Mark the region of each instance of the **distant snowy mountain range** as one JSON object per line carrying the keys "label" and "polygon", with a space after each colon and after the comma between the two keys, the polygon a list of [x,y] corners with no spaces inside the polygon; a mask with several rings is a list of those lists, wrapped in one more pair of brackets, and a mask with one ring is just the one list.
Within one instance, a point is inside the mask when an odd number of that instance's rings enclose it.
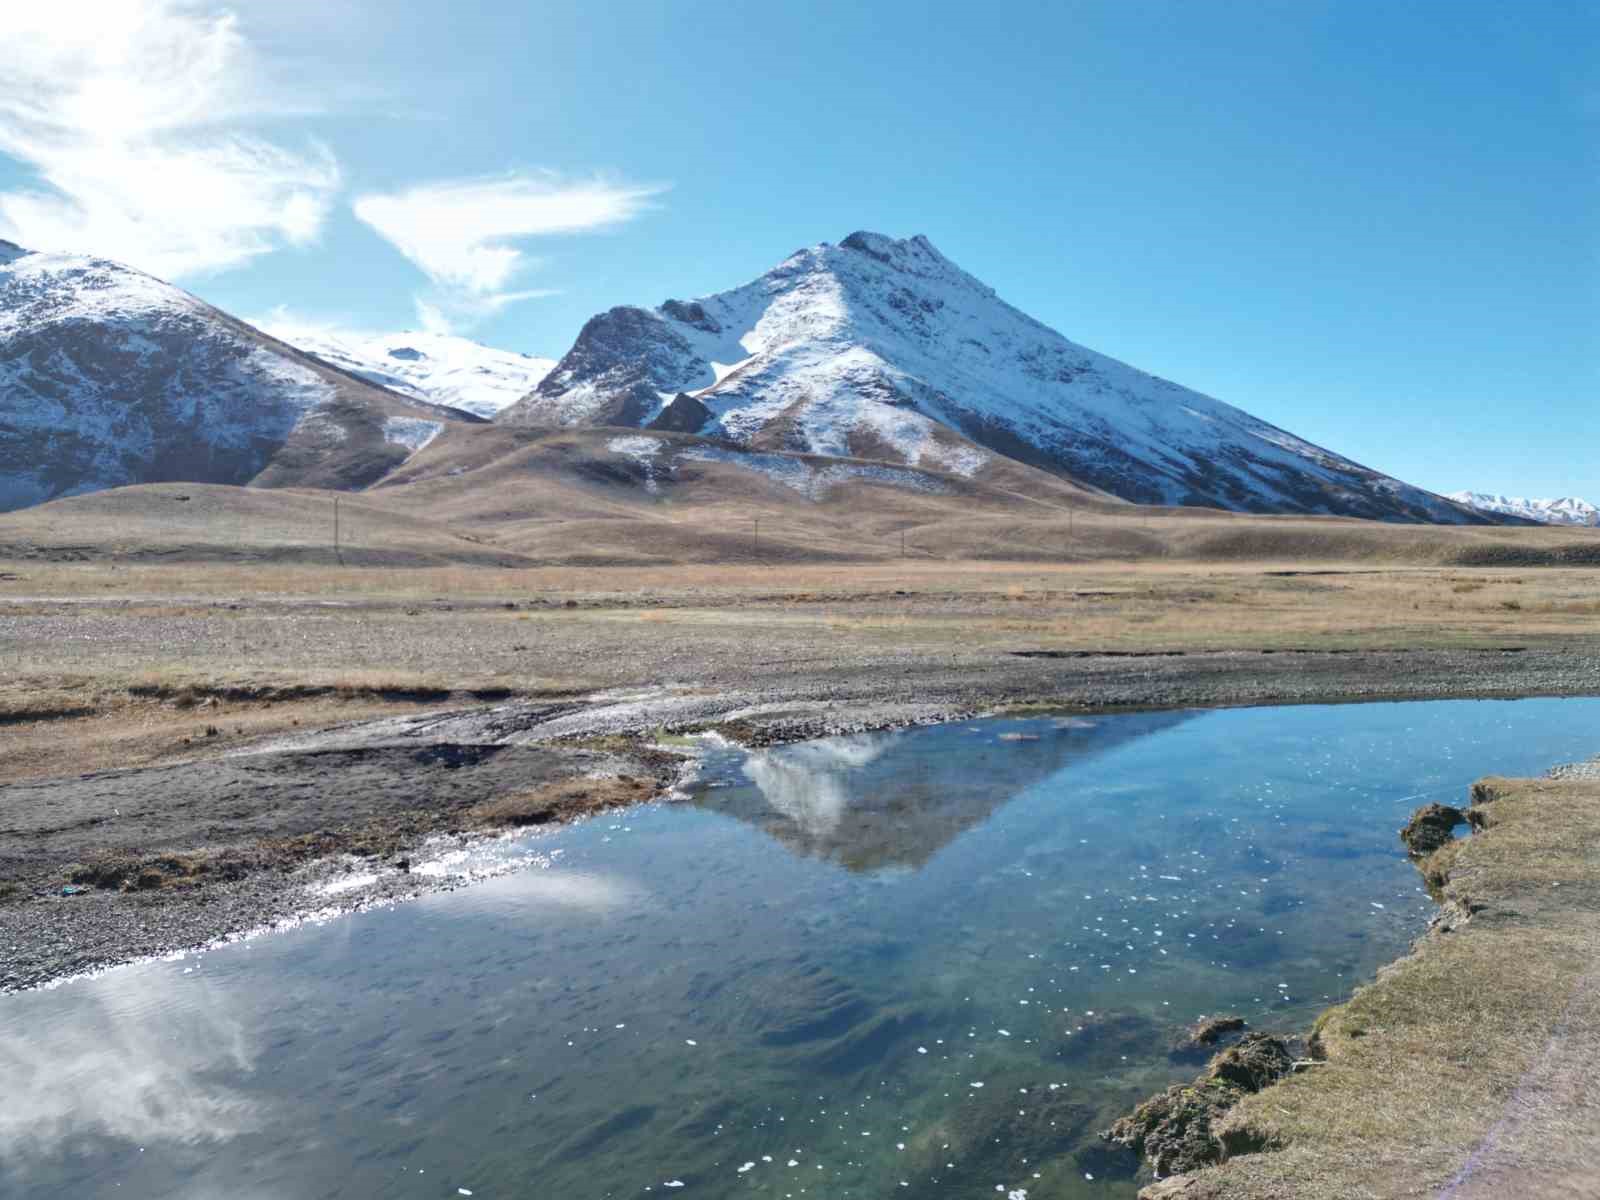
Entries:
{"label": "distant snowy mountain range", "polygon": [[749,448],[878,459],[972,475],[993,455],[1004,455],[1136,502],[1212,506],[1243,511],[1348,515],[1389,520],[1479,524],[1494,518],[1350,461],[1228,405],[1081,347],[1001,300],[994,291],[950,262],[923,236],[900,240],[860,231],[840,242],[803,249],[748,285],[694,301],[668,300],[657,308],[619,307],[590,319],[567,354],[529,395],[497,416],[499,422],[544,426],[636,426],[712,436]]}
{"label": "distant snowy mountain range", "polygon": [[1463,490],[1447,494],[1449,499],[1484,512],[1518,517],[1547,524],[1595,526],[1600,525],[1600,509],[1583,499],[1572,497],[1553,499],[1530,499]]}
{"label": "distant snowy mountain range", "polygon": [[491,348],[461,337],[416,331],[384,334],[346,334],[298,326],[291,322],[277,323],[270,319],[259,323],[263,330],[329,363],[377,385],[414,398],[454,407],[489,419],[536,387],[555,365],[555,360]]}
{"label": "distant snowy mountain range", "polygon": [[378,388],[306,355],[169,284],[115,262],[82,256],[34,253],[0,240],[0,509],[18,508],[61,496],[135,483],[166,481],[357,488],[380,479],[452,423],[475,420],[462,412]]}

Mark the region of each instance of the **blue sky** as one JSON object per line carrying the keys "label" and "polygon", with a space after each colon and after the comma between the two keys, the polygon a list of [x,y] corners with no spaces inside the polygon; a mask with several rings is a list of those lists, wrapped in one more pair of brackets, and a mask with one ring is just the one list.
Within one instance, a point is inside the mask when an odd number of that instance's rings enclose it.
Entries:
{"label": "blue sky", "polygon": [[102,252],[169,276],[232,312],[368,331],[417,326],[421,317],[494,345],[558,357],[594,311],[734,287],[802,246],[867,228],[898,236],[920,233],[1008,300],[1081,343],[1230,402],[1363,462],[1432,488],[1600,496],[1596,251],[1600,9],[1584,3],[1278,3],[830,4],[370,2],[241,4],[59,1],[42,13],[0,17],[0,235],[40,248]]}

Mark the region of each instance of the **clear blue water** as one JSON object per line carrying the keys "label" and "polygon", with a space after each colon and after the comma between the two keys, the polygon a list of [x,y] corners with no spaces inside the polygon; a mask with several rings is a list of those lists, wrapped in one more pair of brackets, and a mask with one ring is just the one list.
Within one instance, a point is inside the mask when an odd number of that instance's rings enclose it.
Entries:
{"label": "clear blue water", "polygon": [[1530,773],[1595,752],[1600,701],[1540,700],[1313,707],[989,721],[833,740],[717,760],[692,803],[631,810],[526,841],[531,868],[473,887],[167,962],[143,964],[0,1001],[0,1195],[38,1197],[458,1197],[844,1197],[925,1196],[1132,1197],[1134,1161],[1099,1144],[1094,1132],[1148,1093],[1198,1069],[1169,1052],[1178,1029],[1204,1013],[1241,1012],[1258,1028],[1295,1029],[1403,950],[1432,911],[1395,831],[1422,799],[1458,796],[1482,773]]}

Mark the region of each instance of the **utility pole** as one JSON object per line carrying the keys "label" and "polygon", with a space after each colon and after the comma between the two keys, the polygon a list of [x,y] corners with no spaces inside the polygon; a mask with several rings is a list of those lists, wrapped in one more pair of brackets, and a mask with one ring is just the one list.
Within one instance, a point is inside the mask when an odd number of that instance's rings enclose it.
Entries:
{"label": "utility pole", "polygon": [[756,558],[759,558],[759,518],[753,518],[754,527],[753,540],[753,553]]}
{"label": "utility pole", "polygon": [[905,531],[903,528],[900,535],[900,555],[902,559],[907,558],[906,549],[906,536]]}
{"label": "utility pole", "polygon": [[336,559],[341,566],[343,565],[342,554],[340,548],[339,498],[335,494],[334,504],[333,541]]}

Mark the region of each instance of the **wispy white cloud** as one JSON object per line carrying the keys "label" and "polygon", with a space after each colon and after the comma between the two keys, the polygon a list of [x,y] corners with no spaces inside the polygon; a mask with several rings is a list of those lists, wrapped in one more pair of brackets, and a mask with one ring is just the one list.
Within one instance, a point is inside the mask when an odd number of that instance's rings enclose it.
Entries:
{"label": "wispy white cloud", "polygon": [[439,332],[492,315],[512,303],[553,293],[542,289],[513,289],[510,285],[538,263],[516,244],[529,238],[596,231],[620,225],[645,212],[664,186],[624,184],[601,179],[569,180],[547,173],[432,182],[389,194],[364,194],[353,201],[354,214],[400,251],[429,278],[434,290],[416,298],[418,316],[424,327]]}
{"label": "wispy white cloud", "polygon": [[280,303],[262,312],[247,314],[243,317],[248,324],[276,338],[302,348],[314,348],[314,343],[363,341],[378,335],[376,330],[363,328],[343,316],[333,317],[313,315]]}
{"label": "wispy white cloud", "polygon": [[316,142],[291,150],[247,130],[249,123],[292,113],[283,98],[296,92],[273,81],[233,14],[197,0],[49,0],[45,3],[8,5],[0,29],[0,152],[33,169],[38,182],[0,193],[0,236],[35,249],[101,254],[165,275],[179,276],[234,266],[285,244],[302,245],[317,240],[341,182],[334,153]]}

